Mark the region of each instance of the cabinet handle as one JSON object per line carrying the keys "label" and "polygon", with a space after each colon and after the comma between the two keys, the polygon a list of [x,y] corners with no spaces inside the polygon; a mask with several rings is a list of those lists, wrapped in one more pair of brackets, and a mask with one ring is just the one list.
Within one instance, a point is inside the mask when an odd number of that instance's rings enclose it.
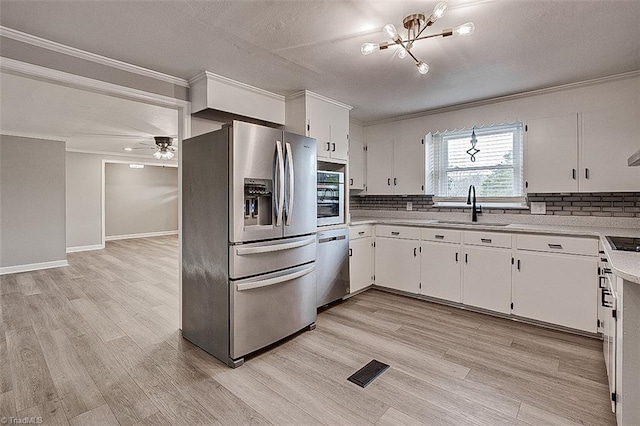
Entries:
{"label": "cabinet handle", "polygon": [[417,248],[415,248],[413,249],[414,255],[414,257],[417,257]]}
{"label": "cabinet handle", "polygon": [[352,250],[353,249],[349,248],[349,257],[353,256],[352,255]]}
{"label": "cabinet handle", "polygon": [[604,288],[602,288],[601,291],[601,303],[602,307],[604,307],[608,308],[613,307],[613,303],[609,302],[605,300],[606,295],[610,295],[610,293]]}
{"label": "cabinet handle", "polygon": [[588,168],[585,168],[585,178],[588,179],[589,179],[589,175],[590,173]]}
{"label": "cabinet handle", "polygon": [[572,169],[572,176],[573,180],[576,180],[577,171],[574,167],[574,169]]}
{"label": "cabinet handle", "polygon": [[457,251],[455,254],[455,260],[457,264],[459,260],[459,258],[458,260],[459,254]]}
{"label": "cabinet handle", "polygon": [[332,150],[330,151],[335,152],[336,150],[336,144],[334,143],[332,143]]}
{"label": "cabinet handle", "polygon": [[394,231],[392,231],[391,234],[394,235],[400,235],[400,232]]}
{"label": "cabinet handle", "polygon": [[392,179],[388,178],[388,186],[392,185],[391,184],[391,180]]}
{"label": "cabinet handle", "polygon": [[394,178],[394,186],[398,185],[397,184],[397,178]]}
{"label": "cabinet handle", "polygon": [[486,243],[490,243],[488,244],[492,243],[492,239],[482,238],[481,237],[481,242]]}
{"label": "cabinet handle", "polygon": [[444,235],[435,235],[435,238],[438,239],[444,239]]}
{"label": "cabinet handle", "polygon": [[604,284],[605,277],[604,276],[600,276],[599,279],[599,287],[600,289],[604,289],[607,287]]}
{"label": "cabinet handle", "polygon": [[520,262],[521,262],[519,258],[517,261],[517,270],[520,271]]}
{"label": "cabinet handle", "polygon": [[364,235],[365,233],[365,231],[360,231],[359,230],[358,235]]}
{"label": "cabinet handle", "polygon": [[549,248],[554,249],[562,249],[562,245],[560,244],[548,244]]}
{"label": "cabinet handle", "polygon": [[350,186],[353,186],[353,178],[350,178]]}
{"label": "cabinet handle", "polygon": [[468,255],[469,254],[465,253],[465,263],[468,263]]}

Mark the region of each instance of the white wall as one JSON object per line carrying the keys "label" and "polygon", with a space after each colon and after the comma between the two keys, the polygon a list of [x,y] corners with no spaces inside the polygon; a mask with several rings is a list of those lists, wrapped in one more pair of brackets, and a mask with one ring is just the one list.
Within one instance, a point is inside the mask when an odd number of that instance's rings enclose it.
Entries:
{"label": "white wall", "polygon": [[178,232],[178,169],[174,167],[146,166],[141,169],[133,169],[127,164],[106,163],[105,168],[105,234],[108,240],[111,237]]}
{"label": "white wall", "polygon": [[66,246],[68,251],[99,248],[103,245],[102,236],[102,161],[129,161],[134,164],[142,162],[162,165],[162,162],[157,161],[150,155],[143,158],[120,156],[104,154],[92,154],[72,152],[66,152],[66,184],[67,188],[66,195],[66,206],[67,212],[66,235],[67,239]]}
{"label": "white wall", "polygon": [[0,135],[0,273],[7,273],[66,265],[65,237],[65,142]]}
{"label": "white wall", "polygon": [[597,84],[587,85],[525,97],[517,99],[459,109],[447,112],[437,113],[373,125],[366,126],[364,130],[365,141],[389,139],[401,140],[421,140],[425,133],[465,128],[470,129],[474,126],[480,126],[495,123],[512,122],[518,120],[524,121],[535,118],[600,109],[622,105],[637,108],[640,115],[640,77],[636,76]]}

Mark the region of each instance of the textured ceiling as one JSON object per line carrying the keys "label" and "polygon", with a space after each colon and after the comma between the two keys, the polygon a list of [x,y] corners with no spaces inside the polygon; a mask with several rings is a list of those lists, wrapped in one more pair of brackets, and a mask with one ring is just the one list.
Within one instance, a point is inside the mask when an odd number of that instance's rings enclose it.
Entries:
{"label": "textured ceiling", "polygon": [[384,41],[380,28],[389,21],[401,29],[404,15],[418,11],[430,11],[437,1],[106,1],[22,1],[1,0],[0,5],[0,25],[84,50],[182,78],[188,79],[205,70],[284,95],[307,89],[354,106],[352,117],[367,122],[440,107],[615,74],[640,69],[640,1],[565,1],[561,0],[449,1],[450,9],[432,28],[434,33],[472,20],[477,30],[471,37],[436,38],[416,43],[414,53],[430,65],[429,73],[421,76],[409,59],[398,59],[391,49],[365,57],[358,52],[363,41]]}

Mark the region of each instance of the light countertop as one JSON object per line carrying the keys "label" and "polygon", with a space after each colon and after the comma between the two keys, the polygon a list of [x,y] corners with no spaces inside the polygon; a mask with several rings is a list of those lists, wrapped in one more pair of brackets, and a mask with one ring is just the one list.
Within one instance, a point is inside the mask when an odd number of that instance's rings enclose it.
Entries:
{"label": "light countertop", "polygon": [[640,284],[640,253],[613,250],[604,236],[611,236],[640,237],[640,229],[632,228],[616,228],[585,226],[574,226],[543,224],[526,224],[512,223],[505,226],[499,226],[489,223],[463,223],[457,224],[440,222],[436,220],[429,220],[394,218],[352,217],[350,226],[369,224],[383,224],[405,226],[458,229],[463,230],[479,230],[495,232],[524,233],[534,233],[599,238],[613,272],[624,280]]}

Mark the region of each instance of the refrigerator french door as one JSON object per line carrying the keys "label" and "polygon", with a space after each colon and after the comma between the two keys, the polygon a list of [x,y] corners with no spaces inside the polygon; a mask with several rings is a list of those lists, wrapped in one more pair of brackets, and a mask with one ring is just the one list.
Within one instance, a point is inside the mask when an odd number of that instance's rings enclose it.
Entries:
{"label": "refrigerator french door", "polygon": [[231,167],[233,175],[231,182],[231,195],[229,241],[233,243],[239,243],[311,234],[316,232],[316,202],[315,197],[316,173],[315,140],[307,137],[246,123],[234,122],[231,137]]}
{"label": "refrigerator french door", "polygon": [[185,140],[182,146],[183,232],[182,236],[183,336],[232,367],[242,365],[244,356],[307,327],[314,328],[316,316],[316,202],[315,197],[316,175],[316,140],[253,124],[235,121],[217,131]]}

